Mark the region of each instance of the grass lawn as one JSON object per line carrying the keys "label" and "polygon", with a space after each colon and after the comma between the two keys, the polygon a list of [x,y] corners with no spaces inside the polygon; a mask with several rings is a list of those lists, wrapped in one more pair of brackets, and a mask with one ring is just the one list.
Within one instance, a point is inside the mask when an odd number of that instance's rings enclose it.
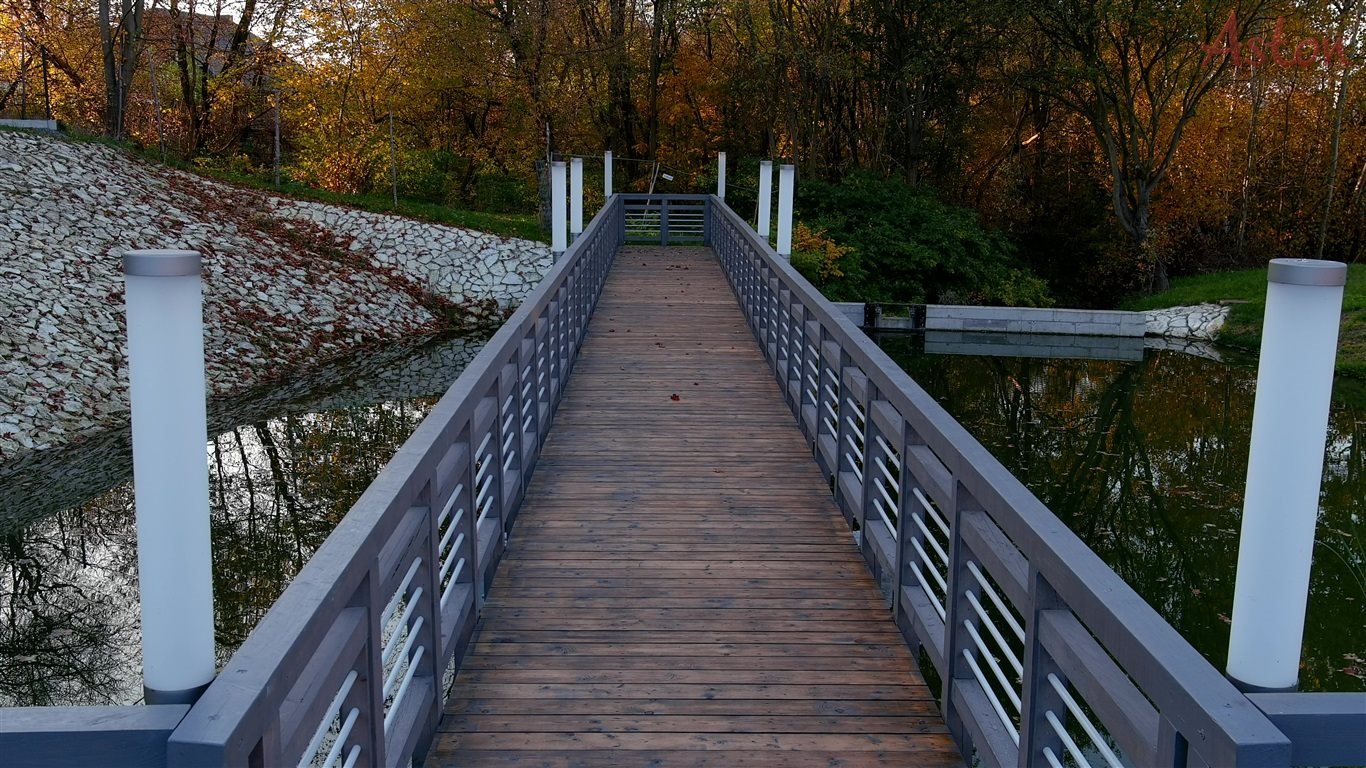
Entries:
{"label": "grass lawn", "polygon": [[537,217],[534,213],[517,214],[484,212],[458,209],[438,204],[400,199],[398,209],[394,209],[392,197],[388,195],[361,195],[337,193],[310,187],[292,182],[283,183],[278,188],[270,181],[251,175],[210,168],[180,166],[184,170],[233,184],[293,198],[313,200],[330,204],[351,207],[377,213],[396,214],[416,219],[490,233],[496,235],[548,242],[548,238],[542,234]]}
{"label": "grass lawn", "polygon": [[[1233,305],[1229,320],[1218,339],[1221,344],[1255,351],[1259,348],[1267,281],[1267,270],[1263,268],[1242,271],[1218,273],[1173,279],[1171,289],[1161,293],[1129,300],[1121,308],[1132,310],[1144,310],[1231,300],[1248,302]],[[1339,337],[1337,372],[1342,377],[1366,382],[1366,264],[1351,264],[1349,270],[1343,305],[1343,317]]]}
{"label": "grass lawn", "polygon": [[[432,203],[401,199],[396,210],[389,194],[360,195],[337,193],[311,187],[294,182],[283,182],[277,189],[272,179],[206,164],[186,162],[169,156],[164,165],[231,184],[300,199],[304,199],[360,209],[377,213],[394,213],[411,218],[499,235],[549,243],[549,236],[542,234],[536,213],[494,213],[459,209]],[[60,138],[71,141],[104,144],[138,156],[157,164],[162,164],[156,147],[135,147],[130,143],[97,136],[63,133]],[[3,127],[0,130],[17,130]]]}

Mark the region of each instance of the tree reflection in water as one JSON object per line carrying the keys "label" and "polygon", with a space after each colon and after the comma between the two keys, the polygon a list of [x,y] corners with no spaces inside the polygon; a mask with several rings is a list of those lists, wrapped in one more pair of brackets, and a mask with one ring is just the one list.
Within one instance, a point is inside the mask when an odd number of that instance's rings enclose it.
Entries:
{"label": "tree reflection in water", "polygon": [[[207,446],[213,545],[216,634],[220,664],[234,652],[288,584],[477,351],[478,342],[460,339],[439,342],[344,383],[301,391],[294,402],[280,402],[276,392],[265,396],[273,413],[211,436]],[[32,521],[13,510],[0,509],[0,706],[127,704],[141,700],[136,540],[132,484],[122,481],[75,507]],[[129,477],[127,466],[90,466],[102,462],[128,464],[126,452],[95,453],[59,470],[86,483],[91,476]]]}
{"label": "tree reflection in water", "polygon": [[[1172,352],[1148,351],[1140,362],[941,355],[917,352],[911,336],[883,335],[878,343],[1071,528],[1214,664],[1222,669],[1226,655],[1256,374],[1255,365],[1222,363]],[[1366,462],[1363,457],[1366,410],[1335,400],[1332,410],[1300,686],[1307,690],[1363,690],[1366,679],[1366,529],[1362,521],[1366,495]]]}

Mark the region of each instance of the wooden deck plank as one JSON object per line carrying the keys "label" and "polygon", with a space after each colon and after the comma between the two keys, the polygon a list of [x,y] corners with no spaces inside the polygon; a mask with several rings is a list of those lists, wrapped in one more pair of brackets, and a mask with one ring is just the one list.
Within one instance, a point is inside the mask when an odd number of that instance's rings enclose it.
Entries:
{"label": "wooden deck plank", "polygon": [[427,766],[787,766],[962,765],[962,761],[845,525],[709,249],[632,247],[618,255],[538,464],[472,646],[464,660]]}

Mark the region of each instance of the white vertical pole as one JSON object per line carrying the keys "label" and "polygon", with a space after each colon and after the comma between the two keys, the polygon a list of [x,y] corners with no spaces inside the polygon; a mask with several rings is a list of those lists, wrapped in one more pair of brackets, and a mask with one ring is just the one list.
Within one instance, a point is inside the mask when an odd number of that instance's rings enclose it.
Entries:
{"label": "white vertical pole", "polygon": [[551,166],[552,251],[553,256],[557,258],[567,250],[567,218],[566,214],[567,196],[566,165],[565,161],[552,161]]}
{"label": "white vertical pole", "polygon": [[584,166],[582,157],[573,157],[570,164],[570,240],[574,240],[583,230],[583,170]]}
{"label": "white vertical pole", "polygon": [[778,220],[777,242],[776,251],[779,256],[790,259],[791,251],[793,220],[793,200],[795,188],[795,165],[785,164],[780,167],[779,182]]}
{"label": "white vertical pole", "polygon": [[1302,259],[1274,259],[1270,263],[1234,597],[1227,673],[1239,686],[1248,691],[1291,690],[1297,686],[1301,650],[1339,326],[1347,267],[1343,263]]}
{"label": "white vertical pole", "polygon": [[726,188],[726,152],[718,152],[718,168],[717,197],[724,201]]}
{"label": "white vertical pole", "polygon": [[766,243],[770,242],[771,228],[771,222],[772,162],[766,159],[759,164],[758,209],[757,213],[756,230]]}
{"label": "white vertical pole", "polygon": [[613,152],[609,150],[604,152],[604,202],[613,195]]}
{"label": "white vertical pole", "polygon": [[214,625],[208,481],[201,269],[199,252],[144,250],[124,253],[124,266],[143,662],[144,691],[147,704],[193,703],[215,675]]}

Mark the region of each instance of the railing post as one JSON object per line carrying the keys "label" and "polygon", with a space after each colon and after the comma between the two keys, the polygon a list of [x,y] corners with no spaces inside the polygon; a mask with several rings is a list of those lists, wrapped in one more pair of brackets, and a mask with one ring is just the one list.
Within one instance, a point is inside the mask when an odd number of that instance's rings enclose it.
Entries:
{"label": "railing post", "polygon": [[441,684],[444,667],[442,663],[442,619],[439,540],[436,522],[436,511],[432,497],[433,479],[429,480],[416,502],[423,507],[424,525],[422,529],[427,544],[419,550],[423,563],[413,583],[424,585],[424,594],[415,616],[423,617],[423,625],[413,646],[425,648],[414,675],[415,681],[426,677],[429,703],[422,707],[425,714],[412,753],[426,755],[439,723],[443,696]]}
{"label": "railing post", "polygon": [[771,229],[770,218],[772,205],[771,201],[772,185],[772,161],[765,160],[760,162],[759,169],[759,180],[756,223],[756,231],[767,245],[770,241]]}
{"label": "railing post", "polygon": [[952,516],[945,606],[945,620],[943,645],[946,670],[941,670],[943,683],[941,700],[946,723],[962,754],[971,756],[973,748],[972,740],[961,713],[956,705],[954,695],[959,680],[974,680],[974,675],[962,655],[970,640],[963,628],[963,621],[977,625],[965,595],[972,577],[966,566],[966,545],[962,538],[961,518],[964,511],[965,491],[956,480],[953,485]]}
{"label": "railing post", "polygon": [[[918,504],[914,496],[916,482],[910,469],[910,457],[912,449],[919,439],[909,422],[899,413],[902,433],[895,444],[901,458],[901,469],[898,479],[896,534],[897,539],[893,612],[894,620],[917,661],[924,643],[916,627],[916,617],[913,606],[907,606],[902,595],[908,586],[927,590],[913,574],[911,569],[917,558],[913,541],[923,537],[917,526],[909,522],[910,504]],[[922,539],[920,547],[927,547]]]}
{"label": "railing post", "polygon": [[1054,674],[1065,686],[1065,679],[1060,668],[1051,658],[1040,642],[1039,631],[1041,613],[1050,610],[1065,609],[1065,605],[1037,569],[1031,565],[1029,573],[1029,595],[1031,604],[1027,612],[1026,636],[1024,649],[1019,750],[1018,767],[1024,768],[1047,763],[1042,750],[1048,747],[1059,760],[1062,756],[1061,740],[1046,719],[1046,713],[1052,711],[1061,723],[1066,721],[1067,711],[1061,698],[1047,678]]}
{"label": "railing post", "polygon": [[669,226],[668,217],[669,203],[666,196],[660,200],[659,230],[660,234],[660,245],[664,246],[669,244]]}
{"label": "railing post", "polygon": [[853,529],[859,531],[861,539],[866,538],[865,521],[862,516],[867,492],[867,466],[859,467],[857,462],[862,461],[862,450],[854,446],[856,425],[852,423],[856,417],[858,404],[855,391],[847,383],[848,372],[853,370],[849,357],[841,347],[837,374],[840,384],[838,392],[839,402],[836,438],[836,497],[840,502],[840,508]]}
{"label": "railing post", "polygon": [[[860,525],[864,532],[860,542],[865,559],[880,586],[884,576],[875,554],[873,539],[868,533],[868,519],[873,519],[875,524],[882,523],[882,517],[874,501],[879,498],[877,490],[880,476],[878,466],[878,460],[881,448],[878,443],[880,432],[873,417],[872,409],[879,397],[878,390],[870,379],[866,385],[866,398],[863,406],[864,414],[862,467],[863,471],[862,497],[859,514]],[[889,463],[884,456],[883,463]],[[889,529],[889,533],[894,533],[894,529]]]}
{"label": "railing post", "polygon": [[793,222],[793,201],[795,190],[795,165],[784,165],[780,168],[779,187],[778,220],[777,244],[776,251],[779,256],[785,259],[790,259],[791,253]]}
{"label": "railing post", "polygon": [[197,251],[129,251],[123,256],[127,325],[140,602],[141,606],[144,692],[147,704],[184,704],[196,701],[215,677],[214,622],[208,474],[204,461],[206,418],[202,306],[201,256]]}
{"label": "railing post", "polygon": [[380,766],[385,764],[385,737],[383,721],[384,705],[384,676],[382,634],[384,628],[381,624],[382,614],[388,601],[388,595],[383,594],[383,580],[379,567],[379,553],[371,558],[366,577],[360,588],[367,611],[367,641],[363,646],[361,663],[358,667],[359,678],[343,701],[342,712],[347,714],[354,708],[358,713],[352,733],[361,746],[362,754],[371,765]]}
{"label": "railing post", "polygon": [[570,163],[570,220],[569,224],[570,242],[574,242],[583,231],[584,227],[583,217],[584,211],[583,174],[584,167],[583,157],[572,157]]}
{"label": "railing post", "polygon": [[717,160],[718,165],[717,197],[724,202],[726,189],[726,174],[727,170],[726,159],[726,151],[718,152]]}
{"label": "railing post", "polygon": [[1338,336],[1348,266],[1339,262],[1299,259],[1273,259],[1269,266],[1265,316],[1252,424],[1227,665],[1228,676],[1245,691],[1292,690],[1297,686],[1310,580]]}
{"label": "railing post", "polygon": [[505,536],[510,532],[523,490],[521,470],[523,451],[520,425],[521,407],[520,369],[518,365],[518,357],[515,352],[511,361],[503,366],[498,381],[499,411],[497,429],[499,449],[497,461],[502,491],[499,501],[502,508],[502,529]]}
{"label": "railing post", "polygon": [[[476,621],[482,610],[485,596],[480,567],[482,556],[477,527],[478,508],[476,503],[475,468],[474,452],[477,445],[473,440],[472,421],[462,428],[456,440],[456,445],[464,449],[454,479],[458,492],[452,506],[452,513],[463,508],[464,513],[460,519],[456,538],[464,535],[463,544],[468,550],[465,569],[456,577],[459,582],[468,581],[472,584],[473,602],[473,617]],[[458,648],[465,638],[453,634],[452,641]],[[459,561],[460,555],[453,555],[455,562]],[[473,630],[473,620],[469,629]]]}
{"label": "railing post", "polygon": [[552,316],[548,306],[537,319],[534,326],[535,340],[535,373],[533,389],[536,404],[537,436],[538,443],[544,440],[548,431],[552,414],[552,406],[551,383],[553,379],[553,362],[551,346],[552,332]]}
{"label": "railing post", "polygon": [[552,161],[551,166],[551,208],[552,230],[552,251],[553,259],[557,261],[568,248],[566,206],[566,163],[562,161]]}

